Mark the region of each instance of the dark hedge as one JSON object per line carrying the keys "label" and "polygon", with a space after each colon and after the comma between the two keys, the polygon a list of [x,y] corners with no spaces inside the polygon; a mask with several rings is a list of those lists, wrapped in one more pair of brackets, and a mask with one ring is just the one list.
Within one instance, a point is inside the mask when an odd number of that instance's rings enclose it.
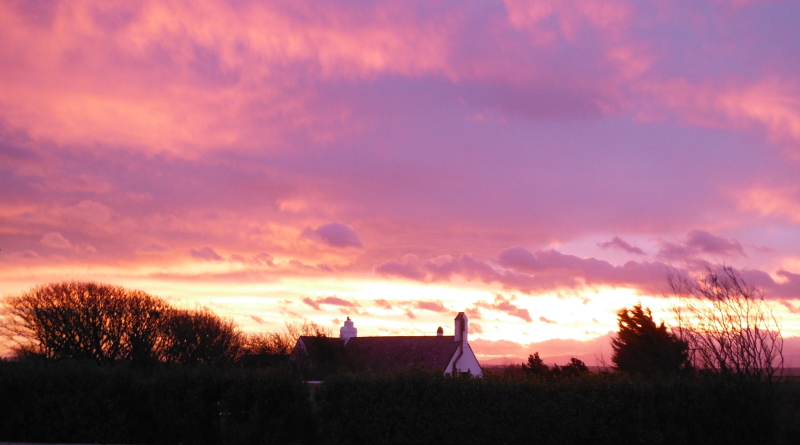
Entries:
{"label": "dark hedge", "polygon": [[70,362],[0,362],[0,442],[79,443],[204,443],[441,444],[535,444],[637,444],[794,443],[798,428],[790,429],[800,414],[797,390],[791,399],[777,399],[776,385],[765,385],[714,376],[647,380],[611,375],[589,375],[573,379],[552,380],[451,377],[420,371],[383,376],[335,375],[309,393],[309,386],[293,374],[276,369],[254,370],[177,366],[141,369]]}
{"label": "dark hedge", "polygon": [[313,443],[316,429],[307,385],[298,378],[279,371],[268,371],[176,366],[145,370],[71,362],[27,363],[0,362],[0,441],[54,443],[189,443],[196,444]]}
{"label": "dark hedge", "polygon": [[451,378],[423,373],[407,373],[377,378],[341,376],[328,380],[316,394],[324,442],[335,444],[433,444],[440,443],[477,444],[493,443],[514,444],[656,444],[773,443],[775,434],[773,392],[769,387],[722,378],[654,380],[640,380],[616,376],[589,376],[585,378],[559,381],[512,381]]}

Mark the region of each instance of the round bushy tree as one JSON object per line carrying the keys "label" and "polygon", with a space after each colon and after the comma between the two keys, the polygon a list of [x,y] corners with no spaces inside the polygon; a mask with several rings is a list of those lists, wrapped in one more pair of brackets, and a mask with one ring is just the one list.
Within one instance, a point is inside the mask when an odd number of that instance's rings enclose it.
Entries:
{"label": "round bushy tree", "polygon": [[33,355],[54,359],[65,358],[94,360],[99,363],[122,361],[144,363],[158,360],[162,350],[164,325],[171,308],[165,301],[141,291],[128,289],[118,286],[88,282],[64,282],[39,286],[21,295],[9,297],[3,301],[3,318],[0,328],[1,333],[13,342],[12,349],[20,356]]}

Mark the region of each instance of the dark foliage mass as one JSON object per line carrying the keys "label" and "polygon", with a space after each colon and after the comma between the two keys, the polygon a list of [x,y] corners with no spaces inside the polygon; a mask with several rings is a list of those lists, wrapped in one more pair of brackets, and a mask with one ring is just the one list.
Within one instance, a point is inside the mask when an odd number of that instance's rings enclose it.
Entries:
{"label": "dark foliage mass", "polygon": [[307,384],[283,371],[260,371],[202,366],[162,366],[146,369],[123,366],[98,366],[93,363],[69,361],[43,364],[31,362],[0,362],[0,441],[47,443],[150,443],[239,444],[312,442],[315,429]]}
{"label": "dark foliage mass", "polygon": [[522,369],[528,375],[543,378],[573,378],[583,376],[589,372],[588,368],[583,361],[574,357],[571,358],[568,364],[561,366],[555,365],[547,366],[540,357],[538,351],[533,354],[529,355],[527,363],[522,364]]}
{"label": "dark foliage mass", "polygon": [[452,443],[475,444],[585,443],[600,444],[666,444],[793,443],[800,431],[795,421],[800,415],[800,388],[794,388],[790,398],[777,398],[773,385],[717,375],[644,380],[620,375],[588,374],[576,379],[503,379],[489,373],[488,378],[450,377],[437,373],[411,371],[385,376],[335,375],[318,386],[308,386],[298,375],[278,369],[262,370],[200,366],[166,365],[144,368],[70,361],[66,362],[0,362],[0,441],[47,443],[92,443],[301,444],[429,444]]}
{"label": "dark foliage mass", "polygon": [[743,384],[722,378],[645,380],[613,375],[594,375],[579,379],[531,379],[521,380],[452,378],[440,375],[411,372],[391,376],[377,377],[338,376],[324,383],[317,393],[322,436],[327,443],[344,444],[396,443],[525,444],[535,443],[656,444],[775,443],[777,439],[773,393],[769,387],[756,384]]}
{"label": "dark foliage mass", "polygon": [[639,374],[649,376],[673,374],[686,370],[690,367],[687,344],[668,331],[664,323],[656,324],[649,309],[645,309],[639,304],[630,309],[623,309],[618,314],[618,322],[619,330],[616,337],[612,341],[613,354],[612,361],[616,370],[633,374]]}

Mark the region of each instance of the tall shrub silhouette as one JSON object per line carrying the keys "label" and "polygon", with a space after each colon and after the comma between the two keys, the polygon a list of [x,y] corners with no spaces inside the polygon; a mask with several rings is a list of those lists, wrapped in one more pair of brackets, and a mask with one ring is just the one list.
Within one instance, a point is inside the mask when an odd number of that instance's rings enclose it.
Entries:
{"label": "tall shrub silhouette", "polygon": [[612,361],[616,370],[636,374],[647,376],[676,373],[689,367],[687,344],[668,331],[664,323],[657,325],[653,320],[651,310],[642,308],[641,304],[637,304],[631,309],[622,309],[618,314],[618,324],[619,330],[616,337],[612,341],[613,354]]}

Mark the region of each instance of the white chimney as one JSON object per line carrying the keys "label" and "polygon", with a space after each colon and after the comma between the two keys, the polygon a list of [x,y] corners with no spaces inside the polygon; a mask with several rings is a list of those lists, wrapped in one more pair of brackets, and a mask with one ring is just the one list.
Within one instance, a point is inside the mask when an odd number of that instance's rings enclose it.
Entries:
{"label": "white chimney", "polygon": [[467,344],[468,324],[468,320],[464,312],[459,312],[455,319],[455,325],[454,342],[463,342],[463,344]]}
{"label": "white chimney", "polygon": [[350,319],[348,316],[347,319],[344,323],[343,327],[340,328],[340,338],[345,340],[345,343],[351,338],[357,337],[357,328],[354,327],[354,323]]}

